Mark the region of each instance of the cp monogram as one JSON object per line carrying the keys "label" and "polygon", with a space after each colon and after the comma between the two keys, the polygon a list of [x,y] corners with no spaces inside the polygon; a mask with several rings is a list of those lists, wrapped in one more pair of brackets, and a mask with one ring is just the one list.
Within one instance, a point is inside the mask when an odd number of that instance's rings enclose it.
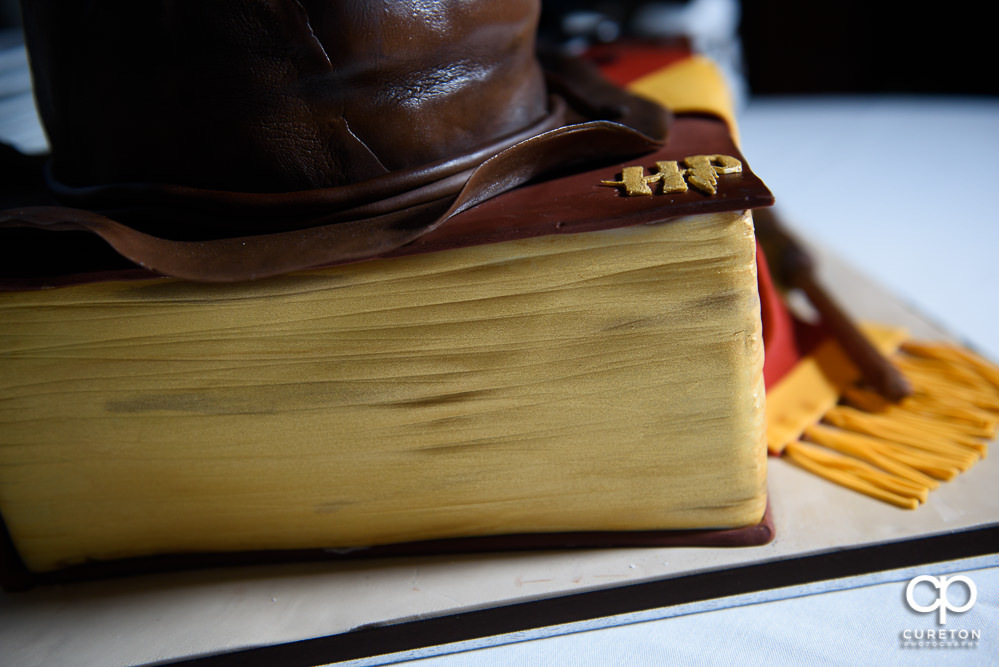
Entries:
{"label": "cp monogram", "polygon": [[[911,609],[921,613],[928,613],[939,609],[939,625],[946,625],[946,615],[948,610],[957,613],[968,611],[975,604],[977,596],[977,587],[971,579],[963,575],[935,577],[928,575],[920,575],[911,580],[906,589],[906,600]],[[929,583],[938,589],[937,599],[931,604],[926,606],[920,605],[914,600],[913,591],[918,584],[925,581]],[[948,590],[950,585],[955,582],[961,582],[968,588],[968,600],[962,606],[955,606],[949,601]]]}

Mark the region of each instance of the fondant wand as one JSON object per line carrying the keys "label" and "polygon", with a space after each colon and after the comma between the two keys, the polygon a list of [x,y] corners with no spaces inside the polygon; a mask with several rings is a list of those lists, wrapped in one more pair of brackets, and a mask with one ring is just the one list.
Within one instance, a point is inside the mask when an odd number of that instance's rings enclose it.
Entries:
{"label": "fondant wand", "polygon": [[805,248],[785,230],[772,209],[758,209],[753,212],[757,237],[777,280],[789,287],[800,289],[820,315],[824,323],[849,357],[857,367],[866,383],[880,395],[894,403],[912,394],[912,388],[909,382],[885,356],[880,353],[815,277],[814,260]]}

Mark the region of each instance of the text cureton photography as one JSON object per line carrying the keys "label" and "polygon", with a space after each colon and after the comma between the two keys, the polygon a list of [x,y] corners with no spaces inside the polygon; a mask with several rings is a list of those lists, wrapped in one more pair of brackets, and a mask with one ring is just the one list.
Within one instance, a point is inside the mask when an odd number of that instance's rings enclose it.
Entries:
{"label": "text cureton photography", "polygon": [[[915,577],[909,581],[905,589],[905,602],[912,611],[933,620],[933,627],[913,627],[902,630],[899,636],[902,648],[977,648],[982,640],[981,628],[961,626],[955,627],[955,623],[960,623],[961,615],[973,608],[979,596],[975,582],[967,575],[936,576],[923,574]],[[952,621],[950,628],[947,621]]]}

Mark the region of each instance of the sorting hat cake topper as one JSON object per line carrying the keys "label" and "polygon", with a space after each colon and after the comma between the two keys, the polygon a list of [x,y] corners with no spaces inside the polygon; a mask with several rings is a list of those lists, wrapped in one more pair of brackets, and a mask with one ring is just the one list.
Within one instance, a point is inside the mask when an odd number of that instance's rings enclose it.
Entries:
{"label": "sorting hat cake topper", "polygon": [[137,264],[163,274],[206,282],[243,280],[375,256],[414,240],[468,207],[559,167],[594,160],[615,161],[654,150],[666,140],[669,112],[590,76],[578,63],[542,68],[535,49],[539,0],[334,2],[313,0],[226,0],[209,4],[190,0],[154,2],[38,0],[24,6],[24,22],[39,110],[52,147],[47,183],[61,206],[14,209],[0,213],[0,226],[92,232]]}

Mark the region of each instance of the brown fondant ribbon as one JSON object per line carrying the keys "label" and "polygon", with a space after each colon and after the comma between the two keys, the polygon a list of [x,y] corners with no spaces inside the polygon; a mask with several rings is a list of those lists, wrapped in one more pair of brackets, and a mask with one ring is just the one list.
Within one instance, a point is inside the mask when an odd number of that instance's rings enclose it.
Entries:
{"label": "brown fondant ribbon", "polygon": [[[600,156],[622,158],[651,151],[663,143],[622,124],[605,121],[595,121],[559,127],[526,139],[505,149],[469,172],[458,170],[435,182],[421,196],[403,195],[394,211],[384,200],[346,212],[332,205],[334,213],[312,219],[310,227],[273,233],[190,241],[161,238],[129,226],[100,213],[68,207],[28,207],[0,212],[0,227],[30,227],[54,231],[77,230],[97,234],[123,256],[145,268],[167,276],[202,282],[231,282],[257,279],[289,272],[374,257],[400,247],[431,231],[453,216],[489,198],[553,171]],[[229,200],[240,199],[238,205],[254,207],[256,201],[266,208],[290,204],[294,196],[277,194],[224,194]],[[322,204],[323,192],[308,192],[305,203],[313,211]],[[353,219],[343,219],[347,213],[369,215]],[[182,210],[175,220],[182,228]]]}

